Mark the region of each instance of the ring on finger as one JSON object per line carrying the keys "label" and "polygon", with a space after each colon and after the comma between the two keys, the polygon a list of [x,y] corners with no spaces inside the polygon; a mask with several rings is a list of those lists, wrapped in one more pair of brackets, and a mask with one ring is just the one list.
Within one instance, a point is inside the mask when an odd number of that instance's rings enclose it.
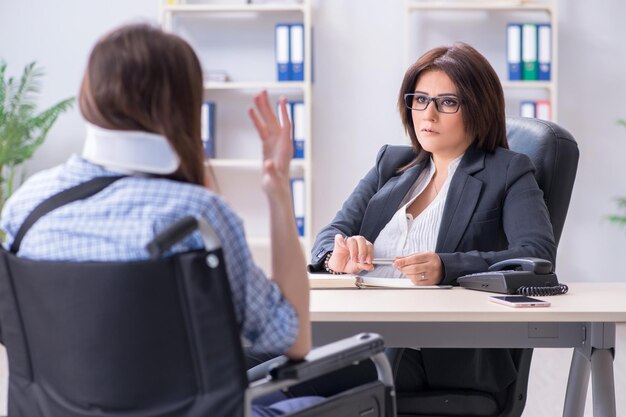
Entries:
{"label": "ring on finger", "polygon": [[426,272],[421,272],[420,275],[419,281],[425,281],[427,280],[426,276]]}

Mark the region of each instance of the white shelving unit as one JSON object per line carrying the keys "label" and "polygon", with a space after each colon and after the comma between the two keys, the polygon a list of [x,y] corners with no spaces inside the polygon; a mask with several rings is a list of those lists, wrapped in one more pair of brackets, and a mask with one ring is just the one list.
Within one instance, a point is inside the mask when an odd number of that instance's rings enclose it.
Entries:
{"label": "white shelving unit", "polygon": [[[477,27],[477,32],[489,32],[500,38],[502,49],[501,57],[489,60],[497,71],[505,91],[505,97],[523,94],[529,99],[540,97],[551,101],[552,121],[558,120],[557,94],[558,90],[558,28],[556,0],[490,0],[476,1],[454,0],[443,1],[431,0],[405,0],[405,67],[407,67],[431,47],[423,46],[417,51],[410,41],[412,31],[415,25],[415,15],[419,13],[441,12],[454,13],[484,13],[488,15],[486,20],[491,20],[494,14],[506,14],[509,22],[530,21],[534,18],[534,22],[540,20],[551,24],[552,29],[551,44],[551,81],[508,81],[508,74],[506,70],[506,25],[501,22],[487,22],[484,27]],[[519,115],[507,108],[507,115]],[[480,50],[481,44],[472,44]],[[449,39],[448,43],[452,43],[456,39]],[[442,17],[441,13],[437,13],[438,17]],[[532,15],[531,20],[527,18]]]}
{"label": "white shelving unit", "polygon": [[[250,169],[261,170],[261,161],[256,159],[236,159],[216,158],[206,162],[210,166],[216,168],[233,168]],[[302,160],[293,160],[291,163],[291,167],[292,173],[300,171],[304,171],[306,166],[306,162]]]}
{"label": "white shelving unit", "polygon": [[[310,0],[303,0],[298,3],[274,3],[254,4],[242,3],[218,4],[207,1],[202,3],[195,0],[159,0],[161,23],[164,29],[178,34],[188,40],[199,56],[204,69],[227,71],[232,80],[224,82],[204,82],[205,100],[216,101],[216,157],[207,161],[207,170],[211,170],[218,183],[219,191],[243,219],[249,246],[256,261],[267,273],[271,275],[271,258],[269,232],[269,215],[266,200],[260,189],[261,175],[261,144],[247,115],[247,110],[252,104],[252,96],[265,89],[275,101],[283,94],[289,100],[304,101],[305,121],[305,141],[304,158],[292,160],[291,176],[305,178],[305,212],[304,235],[300,240],[307,259],[313,242],[312,227],[312,64],[312,25]],[[274,51],[274,28],[276,23],[302,23],[304,27],[304,81],[277,81]],[[193,27],[191,31],[185,31],[187,26]]]}
{"label": "white shelving unit", "polygon": [[285,90],[290,89],[303,90],[308,87],[306,82],[292,81],[282,81],[280,82],[205,82],[204,85],[205,90],[253,90],[257,91],[261,89]]}

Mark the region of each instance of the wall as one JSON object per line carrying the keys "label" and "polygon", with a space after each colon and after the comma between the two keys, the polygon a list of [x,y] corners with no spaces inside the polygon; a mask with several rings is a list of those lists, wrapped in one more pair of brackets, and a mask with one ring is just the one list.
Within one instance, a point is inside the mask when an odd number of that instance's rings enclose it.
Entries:
{"label": "wall", "polygon": [[[559,0],[560,46],[559,122],[577,138],[581,151],[581,159],[567,222],[559,248],[558,273],[563,282],[624,280],[626,231],[607,223],[604,216],[615,211],[614,197],[626,195],[626,165],[623,161],[626,150],[626,132],[615,124],[616,118],[626,118],[626,83],[622,77],[626,66],[626,48],[622,42],[626,33],[621,17],[626,15],[626,3],[619,0],[608,0],[598,3],[581,0]],[[403,1],[358,0],[314,0],[315,49],[314,160],[314,229],[318,229],[329,221],[356,183],[372,165],[378,148],[385,143],[401,143],[405,141],[395,109],[396,96],[404,69]],[[123,22],[141,20],[156,21],[158,14],[157,0],[86,2],[75,0],[30,0],[12,1],[0,0],[0,58],[8,61],[10,73],[17,74],[26,63],[36,59],[46,70],[41,106],[46,106],[77,92],[89,49],[102,33]],[[542,350],[535,353],[526,416],[557,415],[562,403],[570,355],[556,350]],[[501,56],[503,40],[495,40],[477,29],[503,17],[475,14],[468,20],[451,14],[438,14],[427,32],[413,32],[427,39],[428,46],[461,39],[472,42],[500,69],[504,67]],[[47,141],[27,167],[30,173],[63,162],[68,155],[81,149],[83,128],[76,108],[72,113],[62,116],[50,133]],[[626,390],[626,353],[618,349],[615,360],[617,393]],[[618,347],[626,342],[626,331],[623,325],[618,327]],[[618,398],[618,412],[626,412],[626,398]]]}

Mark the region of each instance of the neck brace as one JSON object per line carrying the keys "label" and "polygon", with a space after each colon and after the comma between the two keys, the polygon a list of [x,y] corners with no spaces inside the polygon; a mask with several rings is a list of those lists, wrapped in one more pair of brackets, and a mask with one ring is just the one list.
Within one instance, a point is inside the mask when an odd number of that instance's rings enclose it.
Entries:
{"label": "neck brace", "polygon": [[92,163],[103,166],[112,171],[124,173],[170,174],[176,171],[180,164],[180,159],[165,137],[157,134],[141,131],[131,131],[109,130],[87,123],[86,127],[87,131],[85,144],[83,150],[82,157]]}

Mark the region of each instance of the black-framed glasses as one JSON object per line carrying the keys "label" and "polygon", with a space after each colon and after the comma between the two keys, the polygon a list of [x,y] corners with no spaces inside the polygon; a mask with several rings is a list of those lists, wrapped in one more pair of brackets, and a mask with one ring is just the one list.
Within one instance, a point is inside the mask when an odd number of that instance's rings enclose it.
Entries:
{"label": "black-framed glasses", "polygon": [[430,103],[430,102],[434,102],[436,110],[441,113],[450,114],[458,112],[462,101],[458,98],[453,96],[446,96],[430,97],[424,94],[418,93],[408,93],[404,95],[404,101],[407,108],[414,110],[422,111],[426,110]]}

